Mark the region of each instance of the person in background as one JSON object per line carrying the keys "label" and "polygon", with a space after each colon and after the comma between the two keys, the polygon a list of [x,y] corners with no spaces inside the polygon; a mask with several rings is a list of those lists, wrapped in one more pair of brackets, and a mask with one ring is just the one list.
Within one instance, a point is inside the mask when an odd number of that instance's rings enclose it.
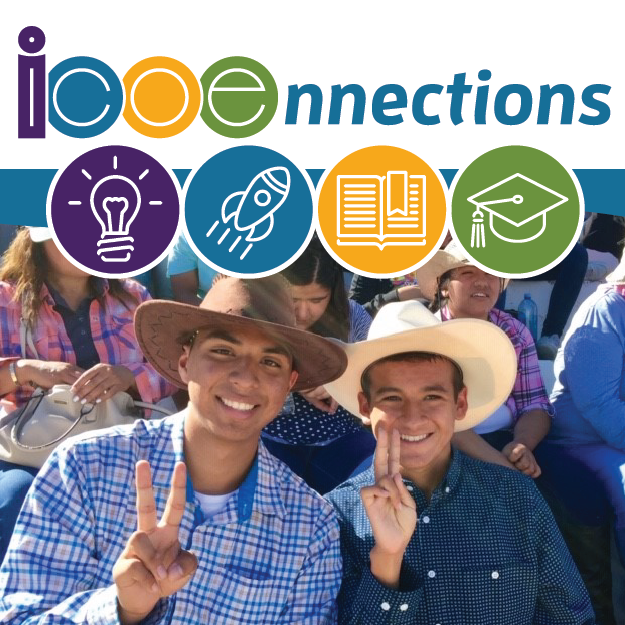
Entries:
{"label": "person in background", "polygon": [[[310,485],[321,493],[329,491],[349,476],[363,460],[372,454],[375,444],[372,436],[353,417],[334,401],[322,386],[294,393],[280,415],[264,429],[263,438],[269,450],[284,462]],[[291,284],[297,327],[320,336],[353,342],[365,339],[372,319],[361,306],[346,296],[341,267],[330,257],[318,241],[314,239],[299,259],[281,273]]]}
{"label": "person in background", "polygon": [[507,313],[494,307],[499,295],[506,286],[506,281],[490,274],[473,265],[458,245],[452,242],[445,250],[439,250],[432,259],[417,271],[417,279],[424,295],[432,302],[431,308],[443,322],[467,317],[491,322],[504,331],[513,344],[517,360],[517,374],[510,395],[502,405],[476,428],[454,435],[453,444],[463,452],[473,457],[515,468],[534,478],[540,476],[540,468],[534,456],[533,451],[549,431],[553,413],[541,376],[533,338],[528,329],[520,322]]}
{"label": "person in background", "polygon": [[417,301],[385,305],[373,321],[367,341],[343,346],[348,358],[347,370],[327,388],[342,404],[372,427],[377,439],[374,466],[326,495],[335,508],[339,520],[344,571],[339,600],[339,623],[347,625],[391,624],[534,625],[593,625],[595,621],[588,596],[547,505],[532,481],[518,472],[470,458],[451,446],[452,433],[477,424],[505,399],[516,375],[516,352],[504,333],[491,323],[469,317],[441,323]]}
{"label": "person in background", "polygon": [[612,583],[610,561],[610,533],[613,529],[621,562],[625,567],[625,488],[624,484],[625,448],[625,253],[616,270],[607,277],[607,284],[598,288],[581,306],[574,316],[555,361],[556,380],[551,396],[556,415],[551,432],[539,452],[545,485],[563,507],[565,529],[573,555],[588,586],[601,623],[614,624],[615,620],[612,604]]}
{"label": "person in background", "polygon": [[182,229],[168,257],[167,274],[170,278],[174,301],[198,305],[211,287],[213,280],[217,274],[215,270],[200,260],[189,244]]}
{"label": "person in background", "polygon": [[[145,402],[154,403],[173,394],[176,389],[147,363],[136,340],[132,323],[135,310],[140,303],[149,299],[149,293],[133,280],[107,280],[91,276],[68,261],[57,248],[47,227],[20,229],[6,252],[0,272],[0,390],[2,414],[8,414],[27,401],[36,387],[48,389],[57,384],[71,384],[76,401],[93,403],[105,400],[120,391],[125,391]],[[0,460],[0,562],[4,557],[19,510],[37,470]],[[21,353],[20,320],[30,328],[36,353]]]}

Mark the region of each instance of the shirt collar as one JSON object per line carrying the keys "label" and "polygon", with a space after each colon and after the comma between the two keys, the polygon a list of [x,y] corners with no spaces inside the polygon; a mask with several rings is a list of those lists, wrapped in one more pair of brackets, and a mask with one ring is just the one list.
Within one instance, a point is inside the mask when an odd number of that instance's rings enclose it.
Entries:
{"label": "shirt collar", "polygon": [[[254,510],[262,514],[282,517],[286,515],[286,509],[282,499],[276,467],[277,460],[268,452],[263,444],[259,441],[258,452],[250,470],[238,489],[237,506],[237,514],[239,522],[244,522],[249,519]],[[172,418],[171,438],[174,454],[174,463],[184,461],[184,422],[187,412],[186,408]],[[159,472],[158,477],[154,475],[154,484],[157,485],[157,478],[161,482],[159,486],[169,488],[173,464],[168,470]],[[191,478],[187,474],[186,498],[188,503],[193,503],[195,499],[195,493]]]}
{"label": "shirt collar", "polygon": [[[60,293],[49,284],[45,282],[42,287],[41,296],[42,300],[51,306],[64,306],[65,308],[69,308],[65,300]],[[94,277],[94,284],[95,290],[98,296],[105,296],[109,289],[108,280],[104,279],[105,278]]]}

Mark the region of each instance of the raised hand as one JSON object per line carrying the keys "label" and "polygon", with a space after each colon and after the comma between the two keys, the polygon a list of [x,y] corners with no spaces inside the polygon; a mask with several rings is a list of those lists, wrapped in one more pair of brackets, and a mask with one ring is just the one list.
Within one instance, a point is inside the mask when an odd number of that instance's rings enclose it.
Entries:
{"label": "raised hand", "polygon": [[300,394],[312,405],[323,411],[331,414],[335,412],[338,406],[338,402],[332,398],[323,386],[322,386],[311,389],[300,391]]}
{"label": "raised hand", "polygon": [[116,586],[120,620],[123,625],[140,622],[153,610],[159,600],[176,592],[188,582],[197,568],[197,560],[193,554],[181,549],[178,536],[186,499],[186,466],[181,462],[175,465],[171,487],[165,510],[159,522],[157,517],[149,464],[147,461],[139,461],[136,466],[137,510],[138,529],[131,537],[113,569],[113,575]]}

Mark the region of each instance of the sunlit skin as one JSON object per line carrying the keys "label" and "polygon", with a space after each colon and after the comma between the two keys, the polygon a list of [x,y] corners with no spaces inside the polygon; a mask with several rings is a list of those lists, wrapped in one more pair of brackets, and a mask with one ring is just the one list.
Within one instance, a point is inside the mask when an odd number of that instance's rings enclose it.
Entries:
{"label": "sunlit skin", "polygon": [[500,278],[487,273],[475,266],[469,265],[452,270],[450,279],[446,287],[442,289],[442,294],[447,300],[447,306],[453,318],[473,318],[487,320],[488,314],[495,304],[500,294]]}
{"label": "sunlit skin", "polygon": [[453,364],[444,360],[417,362],[404,361],[396,362],[383,362],[373,365],[369,371],[370,387],[370,399],[361,391],[358,397],[360,410],[364,423],[370,423],[377,438],[379,428],[383,427],[390,437],[395,429],[400,435],[400,455],[401,473],[415,483],[427,493],[434,489],[446,473],[451,457],[451,442],[456,421],[465,417],[467,409],[467,392],[465,387],[455,399],[453,385]]}
{"label": "sunlit skin", "polygon": [[191,348],[185,347],[179,362],[179,370],[182,380],[188,384],[189,399],[189,413],[185,423],[185,444],[208,439],[223,450],[233,450],[242,457],[255,454],[261,430],[279,413],[287,395],[297,379],[297,372],[292,370],[292,359],[287,350],[277,340],[255,328],[249,329],[200,331]]}
{"label": "sunlit skin", "polygon": [[293,300],[296,318],[296,324],[299,329],[308,330],[323,316],[330,301],[331,295],[330,289],[317,283],[313,283],[303,286],[291,286]]}

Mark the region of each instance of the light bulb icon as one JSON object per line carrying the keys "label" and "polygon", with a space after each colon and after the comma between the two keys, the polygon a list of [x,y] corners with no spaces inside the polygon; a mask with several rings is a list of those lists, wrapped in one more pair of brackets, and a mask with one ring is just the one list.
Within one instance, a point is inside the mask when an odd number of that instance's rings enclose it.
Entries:
{"label": "light bulb icon", "polygon": [[[134,249],[134,238],[129,235],[129,230],[138,213],[141,206],[141,194],[136,184],[127,177],[119,175],[111,175],[103,178],[96,183],[91,192],[90,201],[91,210],[98,221],[102,229],[101,239],[97,242],[97,253],[104,262],[125,262],[129,260]],[[108,185],[115,194],[102,197],[103,193],[96,194],[104,183],[109,183]],[[114,182],[112,187],[110,181],[122,181],[121,187],[125,194],[120,196],[120,183]]]}

